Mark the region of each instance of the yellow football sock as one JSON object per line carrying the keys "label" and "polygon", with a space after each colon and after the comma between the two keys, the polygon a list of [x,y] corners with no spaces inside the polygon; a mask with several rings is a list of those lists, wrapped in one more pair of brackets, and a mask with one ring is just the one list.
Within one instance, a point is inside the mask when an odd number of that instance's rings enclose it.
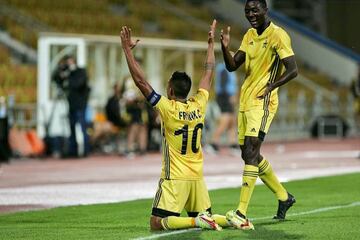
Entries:
{"label": "yellow football sock", "polygon": [[217,224],[224,228],[224,227],[228,227],[232,226],[230,222],[227,220],[225,216],[217,214],[214,214],[210,216],[212,217],[210,218],[214,219]]}
{"label": "yellow football sock", "polygon": [[191,217],[182,217],[171,216],[161,219],[161,223],[162,227],[166,230],[178,229],[191,228],[195,227],[195,219]]}
{"label": "yellow football sock", "polygon": [[249,165],[245,165],[243,175],[243,181],[240,194],[240,201],[239,205],[237,209],[238,210],[244,215],[246,216],[247,209],[251,198],[252,193],[254,189],[255,185],[258,175],[259,169],[257,166]]}
{"label": "yellow football sock", "polygon": [[259,177],[270,190],[275,193],[276,197],[280,200],[283,201],[287,200],[288,196],[286,189],[283,186],[279,181],[272,168],[269,162],[264,158],[259,164]]}

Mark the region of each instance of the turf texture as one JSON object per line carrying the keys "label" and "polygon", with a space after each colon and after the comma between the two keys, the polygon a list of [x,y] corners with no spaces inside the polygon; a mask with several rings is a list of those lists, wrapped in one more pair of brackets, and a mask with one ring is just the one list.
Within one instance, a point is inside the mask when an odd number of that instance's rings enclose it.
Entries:
{"label": "turf texture", "polygon": [[[350,174],[339,176],[318,178],[284,183],[285,187],[296,197],[297,203],[289,210],[287,220],[282,222],[271,220],[277,209],[277,201],[272,193],[264,185],[256,186],[247,215],[252,219],[255,226],[255,231],[244,231],[232,229],[225,229],[221,232],[209,231],[199,231],[177,232],[173,235],[164,235],[170,232],[149,232],[149,218],[151,210],[152,200],[150,199],[110,204],[104,204],[55,208],[53,209],[0,215],[0,239],[136,239],[154,236],[159,239],[273,239],[360,239],[360,174]],[[212,202],[213,213],[224,214],[228,210],[236,208],[239,196],[239,188],[231,188],[211,191],[210,195]]]}

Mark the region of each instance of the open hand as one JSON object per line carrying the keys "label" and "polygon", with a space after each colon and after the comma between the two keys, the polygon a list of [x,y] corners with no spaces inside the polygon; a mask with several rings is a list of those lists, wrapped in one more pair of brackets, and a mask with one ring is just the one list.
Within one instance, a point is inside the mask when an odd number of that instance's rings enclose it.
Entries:
{"label": "open hand", "polygon": [[120,34],[122,46],[123,48],[128,47],[131,49],[133,49],[137,44],[140,40],[138,39],[135,41],[134,42],[131,38],[131,28],[126,27],[128,26],[123,26],[121,31]]}
{"label": "open hand", "polygon": [[228,26],[225,33],[222,28],[221,30],[220,37],[222,45],[226,48],[229,46],[230,40],[230,26]]}
{"label": "open hand", "polygon": [[214,43],[214,39],[216,26],[217,20],[216,22],[215,18],[210,26],[210,31],[208,33],[208,43],[211,44],[209,43]]}

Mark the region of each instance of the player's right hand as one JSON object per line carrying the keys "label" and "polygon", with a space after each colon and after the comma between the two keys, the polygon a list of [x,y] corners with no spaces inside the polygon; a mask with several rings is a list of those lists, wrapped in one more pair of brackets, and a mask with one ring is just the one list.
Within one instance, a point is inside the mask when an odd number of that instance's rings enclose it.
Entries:
{"label": "player's right hand", "polygon": [[230,26],[228,26],[225,32],[223,31],[225,30],[221,29],[220,37],[221,43],[226,49],[229,45],[230,41]]}
{"label": "player's right hand", "polygon": [[133,49],[137,44],[140,40],[138,39],[135,41],[134,42],[131,38],[131,28],[126,27],[128,26],[123,26],[121,31],[120,33],[121,41],[123,48],[126,47],[130,47],[128,48]]}

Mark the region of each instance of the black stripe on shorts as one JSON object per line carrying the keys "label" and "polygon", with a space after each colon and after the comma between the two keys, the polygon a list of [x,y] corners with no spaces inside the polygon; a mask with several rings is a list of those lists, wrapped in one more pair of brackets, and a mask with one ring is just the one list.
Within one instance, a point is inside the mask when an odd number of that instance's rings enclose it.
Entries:
{"label": "black stripe on shorts", "polygon": [[[188,216],[191,217],[197,217],[199,213],[200,212],[187,212]],[[206,211],[211,215],[212,214],[211,207],[205,210]]]}
{"label": "black stripe on shorts", "polygon": [[164,179],[161,179],[159,180],[158,189],[154,199],[153,207],[155,207],[155,209],[158,205],[162,194],[162,190],[161,186],[164,181]]}
{"label": "black stripe on shorts", "polygon": [[152,215],[155,216],[163,218],[170,216],[178,216],[176,217],[180,216],[180,213],[173,212],[165,210],[158,208],[152,208]]}

